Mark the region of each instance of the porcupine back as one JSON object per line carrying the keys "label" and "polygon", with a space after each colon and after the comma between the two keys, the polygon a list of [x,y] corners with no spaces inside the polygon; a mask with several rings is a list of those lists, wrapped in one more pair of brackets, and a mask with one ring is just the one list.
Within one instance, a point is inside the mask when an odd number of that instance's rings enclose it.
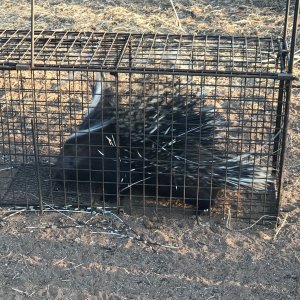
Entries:
{"label": "porcupine back", "polygon": [[168,102],[165,97],[150,97],[133,101],[131,107],[123,106],[119,112],[120,133],[127,137],[131,144],[124,145],[127,153],[123,160],[123,164],[130,164],[130,169],[139,174],[139,181],[148,185],[150,193],[156,191],[156,196],[165,197],[184,198],[186,202],[195,204],[200,209],[206,209],[212,205],[219,190],[226,186],[230,188],[242,188],[260,190],[264,190],[271,178],[267,169],[262,167],[254,167],[254,161],[250,154],[239,155],[234,157],[226,154],[226,144],[225,135],[220,135],[219,132],[230,132],[230,122],[219,112],[211,106],[203,106],[200,100],[188,100],[185,96],[175,95]]}
{"label": "porcupine back", "polygon": [[[124,146],[126,154],[122,159],[122,164],[130,164],[130,170],[136,174],[137,185],[131,181],[130,186],[141,189],[144,183],[146,187],[146,193],[161,197],[185,198],[189,202],[195,204],[195,200],[200,198],[203,200],[197,204],[202,210],[209,207],[216,192],[211,190],[211,184],[206,169],[211,161],[211,152],[214,146],[214,139],[218,139],[218,132],[229,124],[223,117],[210,106],[203,107],[200,100],[189,100],[179,95],[174,95],[171,100],[166,97],[149,97],[132,101],[131,106],[123,105],[119,107],[119,122],[120,134],[129,142]],[[200,150],[200,157],[207,161],[199,165],[199,171],[195,172],[195,165],[189,159],[189,152],[198,154]],[[189,174],[189,170],[194,172]]]}

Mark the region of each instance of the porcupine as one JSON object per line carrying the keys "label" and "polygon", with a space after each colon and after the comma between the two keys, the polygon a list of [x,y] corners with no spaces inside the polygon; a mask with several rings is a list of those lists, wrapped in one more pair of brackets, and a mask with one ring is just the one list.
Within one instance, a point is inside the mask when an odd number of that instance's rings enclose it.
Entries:
{"label": "porcupine", "polygon": [[230,121],[226,120],[221,113],[211,106],[203,106],[201,99],[193,100],[188,98],[175,91],[172,95],[162,95],[137,99],[131,103],[130,112],[125,109],[119,111],[119,123],[120,131],[127,138],[131,137],[131,144],[130,159],[128,154],[122,158],[124,163],[130,163],[132,169],[144,172],[142,181],[146,186],[146,194],[153,194],[159,197],[168,197],[184,199],[186,203],[194,204],[200,210],[204,210],[213,206],[217,194],[223,187],[260,190],[264,190],[272,179],[266,167],[254,167],[253,159],[250,154],[239,155],[234,157],[225,154],[224,148],[218,148],[218,143],[224,142],[224,138],[219,134],[230,127]]}
{"label": "porcupine", "polygon": [[[171,96],[163,95],[155,97],[135,97],[131,103],[119,105],[117,114],[115,100],[110,89],[106,87],[101,100],[93,97],[93,105],[78,129],[76,136],[71,136],[64,145],[64,151],[67,158],[64,162],[59,157],[58,164],[66,168],[66,161],[72,166],[72,170],[67,176],[81,180],[91,180],[104,183],[105,192],[114,196],[117,192],[116,186],[119,177],[119,192],[125,193],[132,189],[144,189],[146,195],[161,197],[183,198],[188,203],[194,204],[198,209],[203,210],[211,207],[219,190],[226,186],[233,188],[253,188],[259,190],[264,190],[270,179],[267,170],[261,167],[254,167],[249,154],[232,157],[225,156],[223,151],[214,146],[219,132],[228,126],[228,121],[212,107],[200,105],[199,100],[190,100],[176,92]],[[117,122],[119,131],[119,148],[118,159],[115,141]],[[120,176],[117,178],[116,161],[119,160]],[[65,152],[74,152],[77,148],[77,158]],[[103,82],[96,81],[96,92]]]}

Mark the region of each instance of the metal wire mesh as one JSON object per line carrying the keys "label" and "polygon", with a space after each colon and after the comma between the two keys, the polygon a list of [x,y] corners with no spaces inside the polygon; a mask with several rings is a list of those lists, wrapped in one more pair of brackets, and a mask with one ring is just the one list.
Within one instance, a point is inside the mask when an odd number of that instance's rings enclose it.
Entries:
{"label": "metal wire mesh", "polygon": [[[223,215],[228,212],[235,218],[258,218],[263,214],[275,214],[277,209],[276,189],[280,159],[274,165],[274,158],[280,155],[284,110],[278,115],[279,80],[265,78],[226,77],[138,72],[102,73],[100,81],[98,72],[50,70],[2,70],[0,78],[1,169],[0,176],[1,205],[38,205],[41,198],[45,205],[99,206],[124,207],[126,211],[145,214],[149,211],[174,211],[181,210],[186,214],[197,211],[205,200],[209,207],[215,203],[210,212]],[[265,170],[262,188],[257,189],[254,178],[248,177],[247,189],[243,184],[242,165]],[[91,102],[97,90],[93,87],[97,81],[102,85],[99,94],[101,101],[108,95],[108,103],[93,117]],[[57,166],[68,170],[66,163],[71,158],[71,162],[84,160],[74,168],[77,177],[57,176]],[[98,173],[104,172],[103,158],[111,154],[109,169],[104,171],[115,174],[107,179]],[[114,129],[104,126],[95,134],[95,124],[102,124],[113,119]],[[209,131],[204,129],[204,116],[209,111]],[[278,149],[274,149],[274,137],[279,137]],[[235,159],[235,172],[230,171],[232,159]],[[114,189],[107,189],[107,184],[113,185]],[[275,129],[279,117],[280,127]],[[197,168],[188,165],[191,161]],[[218,160],[222,160],[221,169]],[[221,178],[216,183],[214,178]]]}
{"label": "metal wire mesh", "polygon": [[[198,72],[212,74],[231,73],[236,75],[255,74],[263,74],[268,77],[277,72],[277,55],[282,43],[281,39],[249,37],[197,36],[168,35],[104,33],[40,31],[35,33],[35,63],[37,68],[55,69],[70,69],[79,70],[83,68],[91,70],[96,69],[122,71],[158,72],[181,73],[186,72],[193,73]],[[22,64],[29,64],[31,59],[31,36],[29,31],[13,31],[5,30],[0,33],[0,63],[3,67],[22,66]]]}
{"label": "metal wire mesh", "polygon": [[[289,99],[291,89],[293,52],[290,59],[287,49],[288,3],[283,38],[276,38],[141,34],[124,34],[116,33],[2,30],[0,36],[0,205],[40,205],[107,207],[123,208],[130,213],[177,212],[185,214],[198,213],[208,210],[210,215],[235,218],[257,219],[264,215],[277,215],[279,206]],[[296,32],[295,18],[291,43],[294,48]],[[32,5],[32,29],[34,29],[34,9]]]}

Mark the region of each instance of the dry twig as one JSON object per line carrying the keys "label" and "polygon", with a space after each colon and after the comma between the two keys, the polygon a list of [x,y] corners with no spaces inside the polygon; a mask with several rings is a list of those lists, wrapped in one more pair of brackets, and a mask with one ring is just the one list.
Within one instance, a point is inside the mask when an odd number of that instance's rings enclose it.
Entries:
{"label": "dry twig", "polygon": [[179,18],[174,4],[172,0],[170,0],[170,2],[174,11],[177,22],[176,21],[178,28],[179,26],[179,29],[183,31],[184,33],[184,31],[182,27],[181,22]]}
{"label": "dry twig", "polygon": [[279,233],[283,227],[287,224],[287,220],[288,214],[285,214],[283,218],[284,219],[281,219],[279,218],[280,223],[278,227],[276,228],[275,233],[273,239],[274,240],[276,239]]}

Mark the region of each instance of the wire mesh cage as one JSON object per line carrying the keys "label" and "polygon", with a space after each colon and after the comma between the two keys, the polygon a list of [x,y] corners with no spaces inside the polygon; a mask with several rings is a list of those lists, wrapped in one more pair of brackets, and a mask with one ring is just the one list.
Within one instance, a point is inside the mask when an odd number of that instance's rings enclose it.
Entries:
{"label": "wire mesh cage", "polygon": [[[123,208],[129,213],[170,212],[188,214],[208,211],[210,216],[229,214],[233,218],[257,219],[264,215],[277,215],[279,206],[291,83],[293,79],[292,69],[293,49],[288,53],[286,31],[288,26],[286,17],[284,38],[275,38],[137,34],[81,32],[3,30],[0,34],[0,141],[0,206],[57,206]],[[295,14],[291,48],[295,44],[297,13]],[[298,11],[298,0],[294,11]]]}

